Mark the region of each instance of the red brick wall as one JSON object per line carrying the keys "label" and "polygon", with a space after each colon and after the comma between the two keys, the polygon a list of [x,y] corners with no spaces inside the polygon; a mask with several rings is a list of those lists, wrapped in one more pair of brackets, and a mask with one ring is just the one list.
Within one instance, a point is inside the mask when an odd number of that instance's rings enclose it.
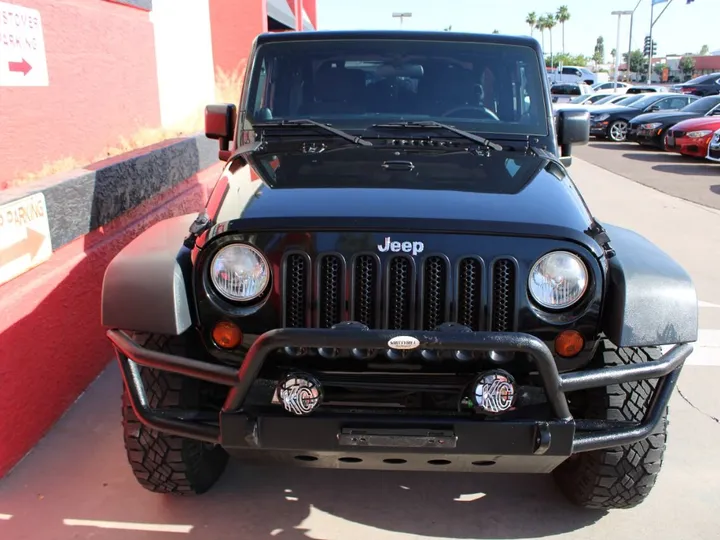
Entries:
{"label": "red brick wall", "polygon": [[83,160],[95,158],[106,146],[117,144],[120,136],[130,136],[143,126],[158,127],[160,115],[153,29],[148,12],[120,4],[98,0],[3,0],[10,3],[40,10],[48,65],[49,87],[0,87],[0,185],[22,173],[39,171],[43,164],[67,157]]}
{"label": "red brick wall", "polygon": [[257,34],[267,31],[267,13],[265,1],[251,0],[209,0],[213,55],[216,72],[220,69],[227,73],[231,73],[239,69],[243,69],[253,40]]}

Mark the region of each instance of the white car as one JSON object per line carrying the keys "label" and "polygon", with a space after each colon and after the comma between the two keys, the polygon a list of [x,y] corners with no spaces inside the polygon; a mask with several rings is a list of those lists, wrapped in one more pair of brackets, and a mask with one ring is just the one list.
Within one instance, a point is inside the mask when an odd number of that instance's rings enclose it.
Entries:
{"label": "white car", "polygon": [[584,83],[592,86],[598,82],[597,75],[584,67],[574,66],[562,66],[564,67],[551,70],[548,75],[551,83]]}
{"label": "white car", "polygon": [[[592,89],[596,92],[610,93],[619,94],[625,94],[631,86],[630,84],[626,83],[610,81],[611,82],[605,82],[592,85]],[[617,87],[615,86],[617,83]]]}
{"label": "white car", "polygon": [[720,129],[715,131],[713,136],[708,146],[707,159],[716,162],[720,162]]}

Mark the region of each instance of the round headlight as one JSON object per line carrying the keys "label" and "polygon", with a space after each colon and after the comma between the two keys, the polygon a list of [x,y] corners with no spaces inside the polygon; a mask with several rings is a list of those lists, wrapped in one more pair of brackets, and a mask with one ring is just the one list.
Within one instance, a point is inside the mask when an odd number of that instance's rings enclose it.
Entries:
{"label": "round headlight", "polygon": [[210,272],[211,279],[218,292],[228,299],[235,301],[249,301],[261,296],[266,289],[270,279],[270,269],[267,261],[260,251],[251,246],[242,244],[231,244],[219,250],[212,260]]}
{"label": "round headlight", "polygon": [[540,258],[532,267],[528,280],[529,290],[534,300],[544,307],[554,309],[561,309],[569,307],[578,301],[584,294],[588,286],[588,272],[586,266],[580,258],[572,253],[561,251],[555,251],[547,254]]}

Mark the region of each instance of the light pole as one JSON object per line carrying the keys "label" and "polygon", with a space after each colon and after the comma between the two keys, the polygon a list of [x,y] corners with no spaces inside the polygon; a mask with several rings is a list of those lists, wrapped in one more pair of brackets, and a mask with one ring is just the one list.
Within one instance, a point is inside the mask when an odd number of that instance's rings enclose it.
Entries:
{"label": "light pole", "polygon": [[[653,49],[653,44],[652,35],[654,26],[670,5],[673,0],[651,0],[651,20],[649,36],[650,48],[650,52],[648,61],[647,82],[649,85],[651,82],[652,67]],[[657,17],[654,17],[654,5],[664,3],[665,3],[666,5]]]}
{"label": "light pole", "polygon": [[630,26],[629,39],[628,56],[627,67],[628,83],[630,79],[630,59],[632,51],[632,37],[633,29],[634,13],[637,9],[642,1],[643,0],[638,0],[638,1],[635,7],[632,11],[630,15]]}
{"label": "light pole", "polygon": [[[624,10],[626,11],[612,11],[611,14],[613,15],[617,15],[618,19],[617,26],[616,48],[615,49],[616,53],[615,58],[614,88],[616,91],[617,87],[620,61],[619,60],[621,56],[620,53],[620,35],[621,19],[622,15],[632,15],[632,11]],[[630,58],[628,54],[627,65],[627,69],[629,69]]]}
{"label": "light pole", "polygon": [[402,28],[403,20],[404,18],[408,18],[412,17],[412,13],[410,12],[393,12],[392,17],[401,19],[400,20],[400,25]]}

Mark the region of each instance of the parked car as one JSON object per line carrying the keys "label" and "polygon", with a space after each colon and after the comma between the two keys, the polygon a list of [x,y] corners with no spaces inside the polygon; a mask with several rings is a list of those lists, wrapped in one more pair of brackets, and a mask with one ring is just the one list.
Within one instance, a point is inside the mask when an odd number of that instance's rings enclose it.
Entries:
{"label": "parked car", "polygon": [[626,140],[629,123],[634,118],[644,113],[665,110],[677,110],[687,105],[691,100],[699,99],[690,95],[662,93],[650,93],[644,95],[632,103],[605,107],[599,110],[590,109],[590,135],[599,138],[608,138],[615,142],[622,142]]}
{"label": "parked car", "polygon": [[627,90],[626,94],[656,93],[665,92],[669,91],[667,87],[663,86],[633,86]]}
{"label": "parked car", "polygon": [[716,130],[720,130],[720,116],[694,118],[679,122],[667,130],[664,139],[664,150],[677,153],[687,156],[704,158],[708,155],[709,147],[711,141]]}
{"label": "parked car", "polygon": [[[588,112],[561,111],[553,123],[540,43],[531,37],[395,30],[261,33],[247,55],[249,71],[236,102],[205,107],[205,135],[217,141],[222,170],[202,211],[171,217],[144,230],[115,256],[104,271],[101,318],[116,352],[123,386],[121,437],[128,465],[140,485],[154,493],[189,495],[205,493],[220,479],[231,453],[244,461],[332,468],[553,474],[560,491],[576,505],[598,509],[637,507],[650,494],[662,467],[667,438],[668,403],[698,334],[698,297],[689,273],[655,244],[635,232],[595,218],[568,172],[574,146],[588,143]],[[495,98],[483,107],[475,85],[479,68],[494,74]],[[379,83],[372,89],[357,62],[374,65]],[[397,82],[419,83],[398,94]],[[395,61],[412,49],[412,63]],[[369,101],[363,91],[384,97]],[[248,492],[263,486],[252,480]]]}
{"label": "parked car", "polygon": [[[629,122],[627,137],[628,140],[664,149],[664,140],[667,130],[679,122],[693,118],[715,116],[720,115],[720,95],[701,98],[688,94],[683,97],[672,98],[668,109],[637,116]],[[678,110],[671,110],[678,100],[689,100],[689,104]]]}
{"label": "parked car", "polygon": [[596,93],[583,94],[572,98],[569,102],[570,104],[585,105],[591,105],[598,102],[603,99],[610,97],[621,97],[616,94],[601,92]]}
{"label": "parked car", "polygon": [[707,96],[720,94],[720,72],[711,74],[703,75],[681,84],[673,86],[672,90],[677,92],[693,94],[699,96]]}
{"label": "parked car", "polygon": [[720,162],[720,129],[715,131],[715,132],[708,146],[708,152],[706,158],[711,161]]}
{"label": "parked car", "polygon": [[592,85],[592,89],[596,92],[601,92],[605,93],[610,92],[614,94],[624,94],[633,86],[627,83],[610,81],[611,82],[605,82],[599,83]]}
{"label": "parked car", "polygon": [[589,85],[593,85],[597,83],[597,74],[596,74],[584,67],[574,66],[564,66],[560,69],[548,70],[548,78],[551,83],[584,83]]}
{"label": "parked car", "polygon": [[593,92],[589,85],[582,83],[561,83],[559,84],[555,84],[551,86],[550,91],[553,103],[566,103],[571,101],[574,96],[578,96],[592,94]]}
{"label": "parked car", "polygon": [[636,94],[630,95],[622,94],[614,94],[603,98],[593,103],[593,107],[607,106],[616,104],[619,105],[628,105],[644,97],[644,94]]}

